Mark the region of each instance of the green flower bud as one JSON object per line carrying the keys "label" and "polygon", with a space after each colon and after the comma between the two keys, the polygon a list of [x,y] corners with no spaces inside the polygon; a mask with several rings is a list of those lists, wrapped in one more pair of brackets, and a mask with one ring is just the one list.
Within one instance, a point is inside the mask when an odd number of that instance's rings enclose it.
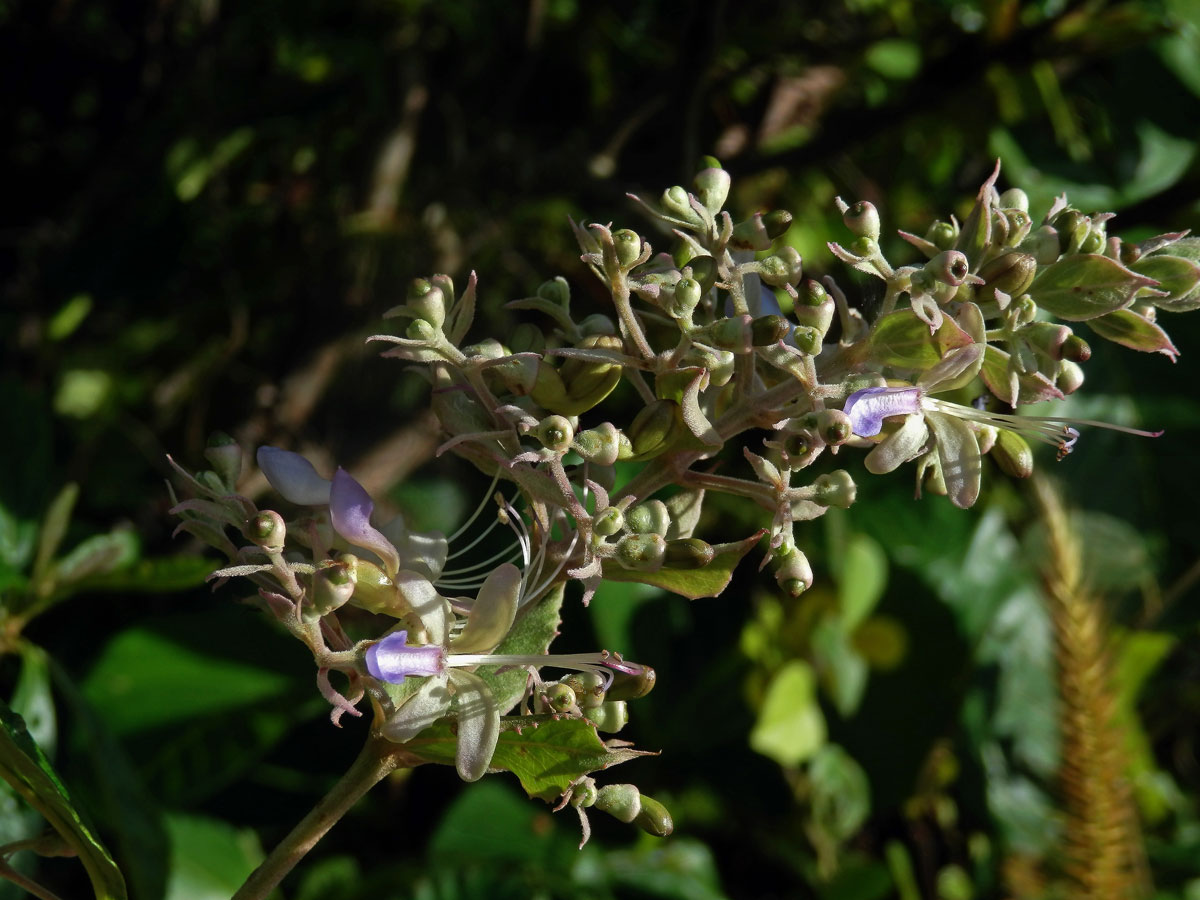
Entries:
{"label": "green flower bud", "polygon": [[1006,223],[1007,235],[1004,245],[1010,247],[1017,247],[1024,241],[1032,228],[1033,221],[1027,212],[1016,209],[1001,210],[1000,214]]}
{"label": "green flower bud", "polygon": [[576,692],[569,685],[561,683],[548,683],[541,694],[542,701],[549,710],[558,714],[580,714]]}
{"label": "green flower bud", "polygon": [[1033,281],[1037,271],[1037,261],[1034,256],[1028,253],[1014,251],[1002,255],[992,260],[982,267],[978,274],[986,283],[989,298],[991,289],[997,289],[1012,296],[1018,296],[1024,293]]}
{"label": "green flower bud", "polygon": [[988,454],[995,460],[1002,471],[1011,477],[1026,478],[1032,474],[1034,467],[1033,453],[1025,439],[1015,432],[998,428],[995,443]]}
{"label": "green flower bud", "polygon": [[666,311],[675,318],[688,319],[699,303],[704,293],[699,281],[693,278],[683,278],[675,284],[672,301]]}
{"label": "green flower bud", "polygon": [[941,250],[948,250],[953,248],[958,236],[959,230],[957,226],[949,222],[939,220],[934,222],[927,231],[925,238]]}
{"label": "green flower bud", "polygon": [[673,820],[668,810],[662,804],[645,794],[641,794],[641,808],[634,820],[634,824],[647,833],[657,837],[665,837],[673,833]]}
{"label": "green flower bud", "polygon": [[1051,226],[1045,225],[1031,232],[1021,244],[1020,248],[1032,254],[1039,265],[1047,266],[1057,261],[1061,253],[1061,240],[1058,230]]}
{"label": "green flower bud", "polygon": [[1068,359],[1063,359],[1059,364],[1055,386],[1065,394],[1071,394],[1081,387],[1084,381],[1084,372],[1078,364]]}
{"label": "green flower bud", "polygon": [[[656,673],[654,669],[648,666],[638,664],[624,663],[622,667],[613,670],[614,679],[606,694],[606,699],[615,700],[634,700],[645,696],[654,688],[656,681]],[[634,671],[625,671],[630,668]]]}
{"label": "green flower bud", "polygon": [[850,243],[847,249],[854,255],[866,259],[874,258],[879,255],[880,251],[879,245],[877,240],[873,238],[864,236],[857,238]]}
{"label": "green flower bud", "polygon": [[758,214],[734,226],[731,244],[740,249],[749,249],[759,251],[768,249],[775,239],[786,233],[792,222],[792,214],[783,210],[777,210],[764,214]]}
{"label": "green flower bud", "polygon": [[625,527],[625,518],[621,509],[616,507],[608,507],[594,517],[592,526],[593,532],[603,537],[607,537],[617,533]]}
{"label": "green flower bud", "polygon": [[570,297],[570,290],[569,285],[565,278],[558,276],[550,280],[543,282],[535,292],[538,297],[549,301],[566,309],[569,305]]}
{"label": "green flower bud", "polygon": [[1063,342],[1061,349],[1061,358],[1075,363],[1086,362],[1091,356],[1090,346],[1080,335],[1072,334]]}
{"label": "green flower bud", "polygon": [[407,338],[416,341],[431,342],[437,337],[438,331],[433,324],[424,319],[414,319],[407,327],[405,333]]}
{"label": "green flower bud", "polygon": [[628,535],[618,542],[616,550],[616,560],[624,568],[636,571],[656,571],[662,567],[666,552],[666,542],[661,535],[653,533]]}
{"label": "green flower bud", "polygon": [[812,326],[797,326],[792,335],[793,341],[798,350],[811,356],[816,356],[821,352],[824,338],[824,332]]}
{"label": "green flower bud", "polygon": [[642,409],[635,417],[627,433],[634,455],[640,459],[648,459],[668,450],[678,427],[679,411],[678,405],[673,401],[660,399]]}
{"label": "green flower bud", "polygon": [[594,779],[586,776],[582,781],[575,785],[574,789],[571,795],[570,803],[573,807],[580,808],[590,808],[595,804],[598,794]]}
{"label": "green flower bud", "polygon": [[406,303],[409,311],[415,316],[416,320],[428,323],[434,331],[440,330],[445,322],[446,312],[445,296],[441,290],[426,279],[418,278],[410,283]]}
{"label": "green flower bud", "polygon": [[546,346],[546,341],[544,333],[541,328],[527,322],[518,324],[512,333],[509,343],[514,353],[529,352],[539,353],[543,352]]}
{"label": "green flower bud", "polygon": [[642,253],[642,239],[638,233],[629,229],[622,229],[611,234],[617,259],[622,268],[627,269],[635,265]]}
{"label": "green flower bud", "polygon": [[605,422],[595,428],[577,433],[574,438],[573,449],[586,460],[602,466],[611,466],[617,461],[620,448],[619,432],[611,422]]}
{"label": "green flower bud", "polygon": [[586,316],[579,324],[579,332],[583,337],[602,336],[615,336],[617,332],[617,327],[611,318],[603,314],[596,313]]}
{"label": "green flower bud", "polygon": [[309,622],[315,621],[341,607],[353,596],[357,583],[357,558],[350,554],[345,554],[343,558],[323,564],[313,575],[311,606],[306,606],[303,610],[303,618]]}
{"label": "green flower bud", "polygon": [[233,438],[219,430],[211,435],[204,453],[205,457],[212,465],[227,492],[234,491],[241,473],[243,462],[242,449]]}
{"label": "green flower bud", "polygon": [[759,261],[757,265],[757,271],[764,282],[773,287],[782,287],[786,284],[795,285],[800,281],[802,274],[802,259],[799,253],[793,247],[785,246],[776,253]]}
{"label": "green flower bud", "polygon": [[628,722],[628,716],[627,705],[625,701],[618,701],[607,700],[587,712],[587,717],[596,727],[598,731],[609,733],[618,733]]}
{"label": "green flower bud", "polygon": [[801,551],[793,547],[785,554],[776,557],[777,564],[774,575],[778,585],[792,597],[797,597],[811,587],[814,579],[811,566],[806,555]]}
{"label": "green flower bud", "polygon": [[688,192],[681,186],[676,185],[664,191],[660,199],[660,204],[663,210],[670,215],[697,227],[703,224],[701,217],[691,205]]}
{"label": "green flower bud", "polygon": [[1081,241],[1079,247],[1079,252],[1087,254],[1097,254],[1102,252],[1105,248],[1106,238],[1103,232],[1093,228]]}
{"label": "green flower bud", "polygon": [[1091,231],[1091,221],[1087,216],[1075,209],[1065,209],[1056,215],[1050,223],[1057,231],[1060,239],[1060,251],[1065,253],[1078,251],[1080,247]]}
{"label": "green flower bud", "polygon": [[604,688],[604,677],[594,672],[575,672],[561,679],[561,683],[568,686],[572,689],[581,708],[586,709],[594,709],[600,706],[606,699]]}
{"label": "green flower bud", "polygon": [[271,510],[266,510],[258,514],[247,522],[244,532],[246,538],[258,546],[269,551],[281,551],[286,541],[286,525],[281,515]]}
{"label": "green flower bud", "polygon": [[868,201],[860,201],[847,208],[843,215],[844,224],[854,235],[877,241],[880,235],[880,218],[876,207]]}
{"label": "green flower bud", "polygon": [[854,502],[856,494],[856,486],[850,474],[844,470],[835,471],[818,477],[813,484],[815,491],[814,502],[824,506],[833,506],[841,508],[847,508]]}
{"label": "green flower bud", "polygon": [[934,257],[925,264],[924,271],[931,275],[939,282],[956,287],[962,284],[969,273],[969,262],[965,254],[956,250],[947,250]]}
{"label": "green flower bud", "polygon": [[617,785],[607,785],[599,789],[595,804],[596,808],[608,813],[624,823],[632,823],[637,817],[641,810],[641,796],[636,786],[629,784],[619,784]]}
{"label": "green flower bud", "polygon": [[718,167],[711,167],[703,170],[697,174],[694,180],[697,197],[709,212],[715,216],[721,211],[728,196],[731,180],[729,173]]}
{"label": "green flower bud", "polygon": [[853,434],[853,428],[849,418],[842,410],[828,409],[819,411],[816,415],[816,430],[827,445],[832,446],[840,445],[849,439]]}
{"label": "green flower bud", "polygon": [[771,315],[754,318],[751,323],[751,341],[754,346],[771,346],[783,339],[788,335],[790,328],[788,321],[782,316]]}
{"label": "green flower bud", "polygon": [[696,569],[706,567],[713,559],[716,553],[711,545],[702,540],[693,538],[671,540],[667,542],[664,563],[667,568],[682,569]]}
{"label": "green flower bud", "polygon": [[1026,294],[1020,297],[1015,304],[1015,318],[1018,325],[1028,325],[1036,320],[1037,312],[1037,308],[1036,304],[1030,296]]}
{"label": "green flower bud", "polygon": [[660,500],[650,500],[631,507],[626,514],[626,524],[636,534],[651,534],[666,535],[671,523],[670,513],[665,503]]}
{"label": "green flower bud", "polygon": [[534,434],[545,448],[558,453],[565,453],[571,446],[574,435],[573,427],[568,419],[560,415],[552,415],[540,421]]}
{"label": "green flower bud", "polygon": [[[690,271],[690,277],[700,284],[702,291],[702,296],[713,288],[718,276],[718,266],[716,260],[710,256],[699,256],[690,260],[685,268]],[[683,274],[688,277],[688,270]]]}
{"label": "green flower bud", "polygon": [[999,207],[1007,209],[1016,209],[1028,213],[1029,209],[1029,199],[1026,193],[1022,190],[1018,188],[1010,188],[999,195]]}
{"label": "green flower bud", "polygon": [[824,286],[819,282],[813,279],[807,279],[799,289],[795,304],[797,310],[801,307],[819,307],[831,300]]}
{"label": "green flower bud", "polygon": [[703,331],[708,342],[721,349],[725,349],[737,353],[747,353],[753,345],[751,341],[751,317],[747,315],[726,317],[711,324]]}

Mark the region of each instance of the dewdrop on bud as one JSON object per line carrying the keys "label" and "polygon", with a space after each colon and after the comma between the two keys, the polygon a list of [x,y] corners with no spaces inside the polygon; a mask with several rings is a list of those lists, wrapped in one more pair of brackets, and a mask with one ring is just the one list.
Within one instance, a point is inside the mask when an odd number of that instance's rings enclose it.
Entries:
{"label": "dewdrop on bud", "polygon": [[792,597],[798,597],[812,586],[814,580],[811,566],[806,555],[800,550],[792,548],[785,554],[777,557],[777,567],[774,574],[777,584]]}
{"label": "dewdrop on bud", "polygon": [[865,237],[877,241],[880,234],[880,218],[876,207],[868,201],[859,201],[846,209],[843,213],[843,221],[847,228],[858,237]]}
{"label": "dewdrop on bud", "polygon": [[612,239],[617,260],[622,267],[627,269],[633,266],[641,256],[642,250],[642,239],[638,233],[629,229],[622,229],[612,233]]}
{"label": "dewdrop on bud", "polygon": [[636,571],[656,571],[662,567],[666,553],[666,542],[661,535],[653,533],[628,535],[622,538],[617,545],[615,559],[624,568]]}
{"label": "dewdrop on bud", "polygon": [[539,422],[535,432],[536,437],[546,449],[559,453],[564,453],[571,448],[574,432],[572,425],[566,417],[559,415],[550,415]]}
{"label": "dewdrop on bud", "polygon": [[[723,207],[728,196],[731,180],[729,173],[716,165],[700,171],[694,179],[697,197],[708,211],[715,216]],[[710,160],[715,164],[716,160]]]}
{"label": "dewdrop on bud", "polygon": [[435,331],[442,328],[446,315],[445,297],[441,289],[432,284],[429,280],[419,278],[413,280],[410,284],[406,301],[408,309],[417,321],[427,322]]}
{"label": "dewdrop on bud", "polygon": [[265,550],[278,552],[283,549],[286,539],[286,525],[281,515],[271,510],[266,510],[258,514],[247,522],[244,535],[255,544]]}

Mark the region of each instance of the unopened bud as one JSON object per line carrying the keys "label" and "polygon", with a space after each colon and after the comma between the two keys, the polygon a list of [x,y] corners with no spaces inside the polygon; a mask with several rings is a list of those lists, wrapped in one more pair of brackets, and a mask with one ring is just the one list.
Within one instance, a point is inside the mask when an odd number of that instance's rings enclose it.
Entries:
{"label": "unopened bud", "polygon": [[703,296],[703,290],[699,281],[693,278],[683,278],[674,285],[673,299],[667,311],[672,317],[684,319],[689,318]]}
{"label": "unopened bud", "polygon": [[1045,225],[1031,232],[1021,244],[1021,249],[1031,253],[1039,265],[1044,266],[1050,265],[1058,259],[1061,254],[1061,242],[1058,230],[1050,225]]}
{"label": "unopened bud", "polygon": [[665,503],[660,500],[650,500],[630,508],[626,515],[626,522],[629,528],[636,534],[651,534],[666,535],[671,523],[670,513]]}
{"label": "unopened bud", "polygon": [[633,663],[623,663],[621,667],[613,669],[613,681],[606,694],[606,699],[617,700],[634,700],[645,696],[654,688],[656,681],[656,672],[652,667]]}
{"label": "unopened bud", "polygon": [[860,201],[847,208],[843,215],[844,224],[854,234],[859,237],[866,237],[877,242],[880,235],[880,218],[876,207],[868,201]]}
{"label": "unopened bud", "polygon": [[245,531],[245,536],[256,545],[268,551],[281,551],[286,541],[286,525],[281,515],[272,510],[265,510],[248,521]]}
{"label": "unopened bud", "polygon": [[1054,385],[1065,394],[1070,394],[1076,391],[1084,383],[1084,372],[1078,364],[1068,359],[1063,359],[1059,364],[1059,369]]}
{"label": "unopened bud", "polygon": [[679,413],[678,404],[673,401],[661,399],[652,403],[637,413],[627,433],[634,455],[639,459],[649,459],[669,449],[677,428]]}
{"label": "unopened bud", "polygon": [[550,280],[544,282],[538,287],[536,294],[539,298],[547,300],[564,308],[568,308],[570,297],[569,285],[565,278],[558,276]]}
{"label": "unopened bud", "polygon": [[814,579],[811,566],[806,555],[801,551],[793,547],[784,555],[777,557],[777,566],[774,574],[777,584],[791,596],[796,597],[811,587]]}
{"label": "unopened bud", "polygon": [[951,223],[946,221],[935,221],[927,231],[925,238],[941,250],[948,250],[952,248],[958,236],[958,227]]}
{"label": "unopened bud", "polygon": [[845,470],[835,470],[835,471],[818,477],[813,484],[815,491],[814,502],[824,506],[832,506],[840,508],[847,508],[854,503],[856,495],[856,486],[850,474]]}
{"label": "unopened bud", "polygon": [[1091,351],[1090,346],[1083,338],[1075,334],[1073,334],[1064,341],[1061,350],[1061,355],[1063,359],[1078,363],[1087,361],[1091,356]]}
{"label": "unopened bud", "polygon": [[773,287],[782,287],[786,284],[795,286],[802,277],[802,259],[799,253],[795,248],[788,246],[780,249],[777,253],[760,260],[757,266],[757,271],[764,282]]}
{"label": "unopened bud", "polygon": [[690,269],[691,277],[699,283],[703,294],[708,292],[714,285],[718,276],[718,266],[716,260],[710,256],[698,256],[689,261],[686,268]]}
{"label": "unopened bud", "polygon": [[694,226],[702,225],[702,218],[691,205],[688,193],[682,186],[677,185],[665,190],[660,199],[660,205],[666,213]]}
{"label": "unopened bud", "polygon": [[703,540],[693,538],[674,539],[667,542],[664,564],[667,568],[682,569],[696,569],[705,567],[714,559],[715,552],[712,546]]}
{"label": "unopened bud", "polygon": [[623,822],[632,823],[637,817],[641,810],[641,798],[640,793],[636,786],[629,784],[620,784],[616,785],[607,785],[599,789],[595,804],[595,808],[608,813]]}
{"label": "unopened bud", "polygon": [[728,196],[731,180],[729,173],[718,167],[711,167],[703,170],[697,174],[694,180],[697,197],[709,212],[715,216],[721,211]]}
{"label": "unopened bud", "polygon": [[1034,467],[1033,453],[1028,443],[1018,433],[998,428],[995,442],[989,454],[996,462],[1001,470],[1011,477],[1026,478],[1032,474]]}
{"label": "unopened bud", "polygon": [[616,257],[620,265],[626,269],[630,268],[638,261],[642,252],[642,239],[638,233],[629,229],[622,229],[613,233],[612,236]]}
{"label": "unopened bud", "polygon": [[585,776],[580,782],[576,783],[571,795],[570,804],[577,808],[590,808],[595,804],[598,794],[594,779]]}
{"label": "unopened bud", "polygon": [[737,224],[734,228],[731,240],[732,245],[739,248],[760,251],[768,249],[775,239],[786,233],[792,221],[792,215],[783,209],[763,214],[757,214],[750,219]]}
{"label": "unopened bud", "polygon": [[1106,242],[1106,237],[1105,232],[1100,228],[1094,226],[1080,242],[1079,251],[1085,254],[1099,254],[1104,250]]}
{"label": "unopened bud", "polygon": [[596,727],[598,731],[609,733],[618,733],[629,721],[626,701],[606,700],[596,707],[588,711],[587,717]]}
{"label": "unopened bud", "polygon": [[783,316],[773,315],[756,317],[751,324],[751,341],[754,346],[771,346],[783,339],[788,335],[790,328],[788,321]]}
{"label": "unopened bud", "polygon": [[356,557],[346,554],[347,558],[324,564],[313,574],[312,605],[303,610],[304,618],[308,621],[315,621],[341,607],[353,596],[357,584]]}
{"label": "unopened bud", "polygon": [[616,550],[616,559],[623,568],[638,571],[656,571],[662,567],[666,552],[666,542],[660,534],[628,534],[618,542]]}
{"label": "unopened bud", "polygon": [[992,297],[991,289],[997,289],[1012,296],[1019,296],[1025,292],[1034,279],[1037,271],[1037,261],[1032,254],[1014,251],[995,258],[981,268],[978,274],[985,281],[988,291],[987,296]]}
{"label": "unopened bud", "polygon": [[243,461],[242,449],[233,438],[222,432],[215,432],[209,437],[208,445],[204,452],[206,458],[211,464],[228,492],[235,490],[242,469]]}
{"label": "unopened bud", "polygon": [[424,319],[414,319],[407,327],[405,331],[406,337],[411,340],[427,342],[432,341],[437,337],[438,331],[430,322]]}
{"label": "unopened bud", "polygon": [[1000,194],[998,206],[1007,209],[1015,209],[1023,211],[1027,213],[1029,210],[1029,199],[1026,193],[1022,189],[1016,188],[1011,188]]}
{"label": "unopened bud", "polygon": [[617,461],[620,448],[619,432],[611,422],[605,422],[592,429],[580,432],[574,435],[573,449],[586,460],[602,466],[611,466]]}
{"label": "unopened bud", "polygon": [[570,448],[574,435],[573,427],[568,419],[561,415],[553,415],[540,420],[534,434],[546,449],[559,453],[564,453]]}
{"label": "unopened bud", "polygon": [[528,322],[517,324],[509,340],[510,346],[514,353],[528,352],[539,353],[543,352],[546,346],[546,340],[543,330]]}
{"label": "unopened bud", "polygon": [[881,253],[877,239],[865,236],[859,237],[852,241],[847,248],[851,254],[864,259],[871,259],[876,257]]}
{"label": "unopened bud", "polygon": [[625,518],[621,509],[617,507],[608,507],[594,517],[592,527],[594,533],[606,537],[616,534],[625,526]]}
{"label": "unopened bud", "polygon": [[569,686],[562,683],[552,683],[546,685],[541,695],[542,701],[548,709],[555,713],[562,714],[579,713],[579,708],[576,692]]}
{"label": "unopened bud", "polygon": [[1023,295],[1015,304],[1015,318],[1018,325],[1028,325],[1035,321],[1037,314],[1037,305],[1029,295]]}
{"label": "unopened bud", "polygon": [[816,427],[818,432],[827,445],[834,446],[842,444],[853,435],[853,428],[849,418],[842,410],[827,410],[819,411],[816,416]]}
{"label": "unopened bud", "polygon": [[418,321],[423,321],[429,324],[434,331],[440,330],[444,323],[446,315],[446,307],[445,298],[442,291],[428,280],[421,278],[413,280],[410,284],[406,301],[406,305]]}
{"label": "unopened bud", "polygon": [[657,837],[665,837],[673,833],[673,819],[665,806],[647,795],[640,794],[641,808],[634,820],[634,824],[645,832]]}

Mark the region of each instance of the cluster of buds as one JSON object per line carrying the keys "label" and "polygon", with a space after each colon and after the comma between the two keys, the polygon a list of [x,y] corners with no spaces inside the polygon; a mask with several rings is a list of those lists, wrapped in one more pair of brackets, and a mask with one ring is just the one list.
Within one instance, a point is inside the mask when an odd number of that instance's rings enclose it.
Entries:
{"label": "cluster of buds", "polygon": [[[926,261],[895,267],[880,249],[880,215],[871,203],[838,204],[853,240],[828,246],[837,259],[884,282],[883,305],[869,319],[832,278],[806,279],[800,254],[784,243],[792,216],[779,210],[736,221],[725,209],[731,178],[715,161],[697,175],[692,190],[672,186],[655,203],[633,198],[671,233],[669,251],[659,253],[635,230],[572,223],[584,261],[611,297],[611,308],[578,314],[567,281],[556,277],[507,307],[534,314],[507,338],[472,338],[479,285],[473,272],[461,291],[446,274],[417,279],[388,317],[400,319],[399,333],[371,337],[391,345],[383,355],[417,364],[427,374],[444,439],[438,453],[452,451],[501,484],[491,525],[512,528],[514,544],[497,556],[451,570],[451,547],[493,501],[489,496],[457,535],[411,533],[401,520],[372,524],[373,502],[342,469],[327,481],[295,453],[263,447],[257,461],[278,493],[305,513],[290,523],[236,495],[232,447],[212,448],[213,473],[182,474],[195,497],[176,506],[186,529],[225,551],[233,564],[216,575],[251,577],[266,605],[312,649],[335,720],[369,695],[383,736],[408,743],[446,717],[456,721],[458,771],[476,779],[491,765],[501,731],[533,717],[618,731],[627,718],[626,702],[650,689],[654,673],[613,653],[548,656],[564,583],[579,580],[585,604],[603,580],[643,581],[693,598],[720,594],[738,560],[766,533],[770,536],[763,562],[792,597],[812,586],[812,571],[793,526],[855,502],[857,486],[847,470],[806,471],[827,452],[864,449],[866,470],[880,474],[914,462],[918,484],[967,508],[979,497],[985,455],[1014,477],[1032,472],[1031,438],[1070,452],[1082,423],[1016,414],[1020,405],[1062,397],[1079,389],[1090,348],[1071,326],[1084,321],[1096,335],[1134,349],[1177,355],[1155,314],[1200,307],[1200,241],[1176,233],[1129,245],[1107,234],[1108,215],[1085,216],[1060,199],[1036,225],[1022,191],[997,192],[998,164],[965,221],[936,222],[923,237],[900,233]],[[768,528],[739,542],[713,545],[696,536],[705,497],[714,491],[752,500],[771,514]],[[380,633],[352,641],[338,617],[343,606],[388,618]],[[583,772],[562,797],[580,810],[605,794]],[[739,439],[750,430],[770,432],[755,453]],[[329,686],[331,669],[350,680],[346,695]],[[555,666],[575,673],[547,682],[540,671]],[[742,451],[704,467],[732,443]],[[249,543],[237,548],[227,536],[230,525]],[[552,606],[548,629],[531,626]],[[608,400],[623,382],[621,404]]]}

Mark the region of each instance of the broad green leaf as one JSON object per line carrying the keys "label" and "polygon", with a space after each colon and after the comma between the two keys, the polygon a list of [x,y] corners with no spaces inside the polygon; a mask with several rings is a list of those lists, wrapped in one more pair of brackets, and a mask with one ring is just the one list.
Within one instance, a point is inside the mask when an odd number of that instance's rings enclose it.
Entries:
{"label": "broad green leaf", "polygon": [[871,804],[869,780],[862,767],[841,747],[835,744],[825,744],[810,762],[808,773],[810,783],[813,824],[837,843],[843,842],[854,836],[869,816]]}
{"label": "broad green leaf", "polygon": [[172,593],[201,585],[217,566],[217,562],[200,556],[179,555],[141,559],[128,566],[117,570],[91,575],[79,586],[79,590],[114,592]]}
{"label": "broad green leaf", "polygon": [[118,634],[105,646],[83,682],[83,692],[115,734],[124,735],[184,722],[196,716],[212,715],[287,695],[293,686],[288,675],[273,668],[255,666],[225,657],[204,654],[147,628],[132,628]]}
{"label": "broad green leaf", "polygon": [[812,757],[826,741],[826,722],[817,700],[815,675],[811,667],[803,660],[790,660],[776,672],[769,685],[749,740],[751,748],[785,766],[794,766]]}
{"label": "broad green leaf", "polygon": [[[529,796],[551,801],[560,796],[574,780],[581,776],[613,766],[650,753],[622,747],[610,749],[598,737],[595,727],[581,719],[556,719],[547,715],[510,720],[504,723],[509,729],[501,732],[489,768],[509,771],[516,775]],[[430,762],[455,765],[457,738],[448,721],[443,720],[407,744],[405,749]]]}
{"label": "broad green leaf", "polygon": [[842,552],[838,577],[838,593],[841,612],[841,624],[847,632],[853,631],[873,610],[883,595],[888,579],[888,567],[886,555],[877,541],[863,533],[856,533],[849,538]]}
{"label": "broad green leaf", "polygon": [[127,895],[124,880],[112,857],[84,820],[42,750],[30,736],[23,721],[7,704],[0,702],[0,776],[14,788],[30,806],[37,810],[63,839],[74,849],[87,872],[97,900],[123,900]]}
{"label": "broad green leaf", "polygon": [[57,718],[50,680],[49,661],[44,649],[24,642],[20,647],[21,669],[11,700],[12,710],[22,718],[33,741],[50,757],[54,756],[58,735]]}
{"label": "broad green leaf", "polygon": [[905,369],[924,370],[936,365],[948,351],[974,343],[971,338],[950,316],[944,316],[941,325],[934,331],[910,309],[902,309],[882,317],[875,325],[870,340],[872,359],[883,364]]}
{"label": "broad green leaf", "polygon": [[217,819],[174,813],[167,816],[166,822],[170,845],[168,876],[165,900],[225,900],[233,895],[262,860],[263,854],[257,835],[250,829],[237,829]]}
{"label": "broad green leaf", "polygon": [[1085,321],[1129,306],[1142,288],[1154,286],[1155,280],[1132,271],[1113,259],[1095,254],[1075,254],[1061,259],[1041,271],[1028,291],[1039,307],[1067,321]]}
{"label": "broad green leaf", "polygon": [[1178,351],[1163,328],[1157,324],[1129,309],[1116,311],[1088,321],[1087,325],[1100,336],[1108,340],[1134,350],[1145,352],[1157,352],[1166,355],[1174,362],[1178,355]]}
{"label": "broad green leaf", "polygon": [[664,589],[693,600],[702,598],[719,596],[729,584],[734,570],[739,562],[759,540],[765,532],[760,532],[744,540],[725,544],[714,545],[714,559],[705,567],[693,569],[673,569],[665,567],[653,572],[636,571],[624,568],[614,561],[605,560],[603,564],[603,578],[607,581],[643,583]]}
{"label": "broad green leaf", "polygon": [[646,841],[629,849],[606,848],[599,850],[590,845],[580,853],[578,862],[573,868],[573,879],[576,884],[595,892],[579,896],[616,897],[652,897],[661,900],[728,900],[729,894],[722,890],[717,866],[709,847],[697,840],[677,836],[668,841]]}
{"label": "broad green leaf", "polygon": [[1135,262],[1130,267],[1134,272],[1159,282],[1156,289],[1167,292],[1167,296],[1148,298],[1154,306],[1169,312],[1184,312],[1200,307],[1200,267],[1193,258],[1189,258],[1182,254],[1194,253],[1194,244],[1198,243],[1196,238],[1187,238],[1170,245],[1162,255],[1150,255]]}
{"label": "broad green leaf", "polygon": [[[429,843],[430,854],[458,859],[506,861],[543,864],[555,843],[556,829],[546,827],[546,810],[530,803],[502,779],[486,779],[465,788],[443,815]],[[572,814],[567,825],[577,823]]]}
{"label": "broad green leaf", "polygon": [[849,634],[835,617],[829,616],[821,621],[814,630],[811,639],[816,662],[819,668],[822,681],[838,712],[847,719],[858,709],[866,689],[869,670],[866,660],[851,644]]}
{"label": "broad green leaf", "polygon": [[95,535],[83,541],[55,563],[51,576],[55,588],[60,590],[64,587],[88,578],[107,575],[131,565],[137,558],[140,549],[137,537],[130,529],[116,529],[106,534]]}

